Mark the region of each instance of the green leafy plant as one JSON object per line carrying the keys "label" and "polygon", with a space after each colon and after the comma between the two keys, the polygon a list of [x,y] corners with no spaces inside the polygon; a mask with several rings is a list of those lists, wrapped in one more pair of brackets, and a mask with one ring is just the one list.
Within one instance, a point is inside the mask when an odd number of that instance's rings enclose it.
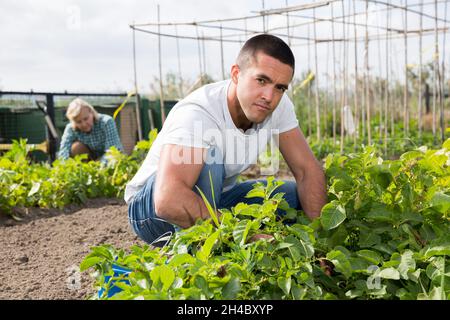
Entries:
{"label": "green leafy plant", "polygon": [[150,132],[148,141],[140,141],[129,156],[122,153],[113,147],[107,151],[108,163],[105,165],[97,161],[86,162],[86,154],[64,160],[57,160],[51,165],[44,163],[32,163],[27,156],[29,149],[24,139],[13,142],[12,149],[0,158],[0,212],[13,215],[13,208],[29,207],[62,208],[69,203],[85,203],[88,198],[103,197],[122,197],[126,184],[136,172],[157,135],[156,130]]}
{"label": "green leafy plant", "polygon": [[[197,222],[193,227],[177,232],[167,247],[133,246],[130,253],[107,246],[95,247],[80,265],[81,270],[95,269],[97,273],[95,285],[103,289],[101,299],[380,299],[450,299],[450,221],[449,217],[450,177],[450,139],[438,150],[418,149],[405,153],[397,160],[382,160],[375,148],[367,147],[361,152],[345,156],[330,154],[325,161],[329,202],[323,209],[320,218],[313,221],[308,220],[303,212],[289,208],[281,193],[275,193],[281,182],[268,177],[267,184],[256,183],[246,197],[260,198],[259,204],[240,203],[230,209],[217,209],[221,217],[215,216],[216,209],[210,204],[211,219]],[[113,265],[129,268],[130,274],[114,276]],[[117,294],[108,294],[114,286],[122,289]],[[254,238],[259,234],[268,234],[270,238]]]}

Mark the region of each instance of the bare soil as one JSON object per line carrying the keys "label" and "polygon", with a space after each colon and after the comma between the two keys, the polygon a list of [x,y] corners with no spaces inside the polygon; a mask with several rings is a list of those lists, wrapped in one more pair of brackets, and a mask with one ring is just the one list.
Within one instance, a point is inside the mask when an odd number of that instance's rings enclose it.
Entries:
{"label": "bare soil", "polygon": [[91,247],[103,244],[110,244],[117,248],[128,248],[135,244],[145,244],[136,237],[128,224],[127,207],[124,201],[120,199],[91,199],[84,205],[72,205],[62,210],[31,208],[15,212],[23,217],[23,221],[17,221],[0,214],[0,299],[86,299],[95,294],[93,285],[94,279],[86,272],[80,273],[78,269],[79,264],[90,251]]}

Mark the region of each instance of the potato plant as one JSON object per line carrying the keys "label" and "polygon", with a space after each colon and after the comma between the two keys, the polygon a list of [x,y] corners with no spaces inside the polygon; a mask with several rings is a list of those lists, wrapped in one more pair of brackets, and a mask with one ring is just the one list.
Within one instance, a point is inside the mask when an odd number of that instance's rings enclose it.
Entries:
{"label": "potato plant", "polygon": [[[310,221],[302,212],[289,208],[281,193],[275,191],[282,182],[269,178],[266,186],[258,182],[246,197],[261,197],[261,204],[238,204],[230,210],[219,208],[220,217],[215,215],[214,204],[207,204],[212,219],[200,221],[190,228],[178,231],[165,248],[157,248],[146,245],[132,247],[128,253],[106,245],[93,248],[80,265],[81,270],[95,269],[95,286],[101,291],[94,299],[346,299],[450,299],[450,293],[450,168],[450,139],[438,150],[419,149],[405,153],[397,160],[383,161],[373,147],[366,147],[362,152],[346,155],[329,155],[325,161],[325,169],[328,180],[328,202],[318,220]],[[115,265],[129,271],[118,273],[114,271]],[[270,235],[270,238],[256,236],[261,234]]]}
{"label": "potato plant", "polygon": [[86,161],[86,156],[82,155],[64,160],[56,160],[51,166],[47,163],[32,163],[27,156],[29,150],[24,139],[14,142],[12,149],[0,158],[0,213],[13,215],[13,208],[30,207],[55,208],[62,208],[69,203],[84,203],[88,198],[103,197],[122,197],[126,183],[133,177],[156,136],[156,130],[149,133],[149,140],[138,142],[130,156],[121,153],[113,147],[108,152],[108,163],[105,165],[97,161]]}

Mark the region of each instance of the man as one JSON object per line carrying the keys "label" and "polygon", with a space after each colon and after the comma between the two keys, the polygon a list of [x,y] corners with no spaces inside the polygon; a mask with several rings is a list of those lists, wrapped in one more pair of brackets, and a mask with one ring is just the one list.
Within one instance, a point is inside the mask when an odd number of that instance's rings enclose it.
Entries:
{"label": "man", "polygon": [[252,203],[258,200],[244,198],[254,182],[235,183],[236,177],[256,160],[258,155],[266,146],[275,131],[280,150],[295,178],[295,182],[287,182],[276,191],[285,193],[285,198],[291,207],[304,210],[311,219],[318,217],[326,200],[326,188],[323,170],[315,158],[298,126],[293,105],[285,93],[293,77],[295,66],[295,60],[291,50],[282,40],[272,35],[262,34],[249,39],[242,48],[235,63],[231,68],[231,79],[204,86],[191,94],[174,106],[141,167],[126,187],[125,199],[129,206],[129,221],[136,234],[146,242],[156,245],[168,240],[177,227],[186,228],[192,226],[196,220],[209,218],[209,213],[196,187],[202,190],[211,204],[214,198],[217,208],[229,208],[240,202]]}
{"label": "man", "polygon": [[95,160],[100,159],[101,162],[106,163],[106,152],[111,146],[115,146],[119,150],[123,152],[123,148],[114,120],[111,116],[104,114],[100,114],[87,102],[80,98],[76,98],[70,103],[66,112],[66,117],[70,120],[65,129],[61,140],[58,158],[65,159],[81,154],[88,154],[88,160]]}

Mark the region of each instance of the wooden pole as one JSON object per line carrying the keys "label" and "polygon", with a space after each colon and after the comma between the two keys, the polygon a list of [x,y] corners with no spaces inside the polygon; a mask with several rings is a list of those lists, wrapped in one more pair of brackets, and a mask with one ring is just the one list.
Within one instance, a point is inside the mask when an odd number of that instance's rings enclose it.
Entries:
{"label": "wooden pole", "polygon": [[247,23],[247,19],[248,18],[244,19],[244,27],[245,37],[248,38],[248,28]]}
{"label": "wooden pole", "polygon": [[141,120],[141,109],[140,98],[138,92],[137,76],[136,57],[135,30],[133,27],[133,62],[134,76],[135,98],[135,102],[136,102],[135,106],[138,136],[139,141],[143,139],[142,127]]}
{"label": "wooden pole", "polygon": [[315,7],[313,10],[314,24],[313,23],[314,32],[314,40],[315,62],[315,100],[316,122],[316,134],[318,143],[321,143],[321,137],[320,120],[319,99],[319,83],[318,64],[317,43],[317,31],[316,24]]}
{"label": "wooden pole", "polygon": [[[311,80],[308,84],[308,100],[307,104],[308,122],[308,136],[310,137],[312,134],[312,123],[311,106],[311,102],[310,104],[312,92],[311,87]],[[311,72],[311,59],[310,40],[310,25],[308,25],[307,33],[308,35],[308,43],[307,41],[308,49],[307,59],[308,61],[308,71]]]}
{"label": "wooden pole", "polygon": [[368,0],[366,0],[366,17],[365,40],[365,89],[366,93],[365,95],[366,101],[366,105],[367,131],[368,145],[372,144],[371,143],[371,112],[370,99],[369,76],[369,46],[368,29],[367,25],[368,15]]}
{"label": "wooden pole", "polygon": [[333,107],[332,111],[333,125],[332,130],[333,130],[332,134],[333,138],[333,146],[336,146],[336,121],[337,123],[336,117],[337,99],[336,68],[336,57],[335,38],[334,25],[335,27],[334,20],[334,12],[333,8],[335,3],[331,3],[330,6],[331,10],[332,22],[332,53],[333,59],[332,57],[333,63]]}
{"label": "wooden pole", "polygon": [[[289,16],[289,12],[286,12],[286,20],[287,38],[289,47],[291,46],[290,29]],[[289,6],[288,1],[289,0],[285,0],[285,6],[287,7]]]}
{"label": "wooden pole", "polygon": [[358,93],[358,51],[357,38],[356,17],[356,9],[355,4],[356,0],[354,0],[353,3],[353,8],[354,16],[353,14],[354,28],[354,39],[355,37],[354,44],[355,66],[355,73],[354,94],[355,116],[355,125],[356,131],[354,135],[354,150],[356,151],[357,142],[357,138],[359,138],[360,131],[359,128],[359,114]]}
{"label": "wooden pole", "polygon": [[222,25],[220,25],[220,40],[221,58],[221,65],[222,75],[222,79],[225,80],[225,74],[224,59],[223,42]]}
{"label": "wooden pole", "polygon": [[[397,100],[397,93],[398,92],[394,91],[392,97],[389,107],[391,133],[389,134],[392,140],[395,136],[395,107]],[[392,44],[390,34],[388,40],[390,43],[389,49],[390,53],[389,58],[389,72],[392,76],[392,80],[395,80],[394,74],[393,72],[394,68],[392,64],[393,62],[393,48],[394,46]],[[391,11],[389,6],[388,13],[390,17],[389,25],[390,23],[392,18],[390,13]]]}
{"label": "wooden pole", "polygon": [[[160,102],[161,120],[162,126],[164,123],[166,118],[164,106],[164,98],[162,72],[162,63],[161,42],[161,37],[160,24],[158,24],[158,60],[159,68],[160,98]],[[160,7],[158,3],[157,7],[158,23],[160,23]]]}
{"label": "wooden pole", "polygon": [[435,44],[434,65],[434,72],[433,95],[432,116],[432,132],[434,137],[434,141],[435,145],[437,141],[436,132],[436,108],[437,88],[437,76],[439,65],[438,59],[439,59],[438,37],[438,33],[437,29],[438,25],[437,18],[438,13],[437,6],[437,0],[435,0],[434,4],[435,8]]}
{"label": "wooden pole", "polygon": [[[265,14],[262,14],[263,28],[263,33],[266,33],[266,23]],[[264,0],[262,0],[262,11],[264,11],[265,7],[265,5]]]}
{"label": "wooden pole", "polygon": [[329,89],[329,55],[330,47],[329,42],[327,42],[326,59],[325,58],[326,64],[326,83],[324,95],[324,103],[323,101],[324,109],[324,115],[323,119],[324,129],[324,137],[328,137],[329,135],[327,121],[328,123],[328,115],[329,93],[328,95]]}
{"label": "wooden pole", "polygon": [[[382,67],[381,54],[381,48],[380,41],[381,43],[380,31],[381,30],[377,29],[377,33],[378,37],[377,42],[378,60],[379,70],[379,83],[376,84],[376,90],[378,97],[377,102],[377,106],[379,113],[379,130],[378,135],[379,133],[378,142],[381,146],[383,139],[383,102],[385,99],[385,93],[383,93]],[[379,16],[377,12],[377,25],[379,21]]]}
{"label": "wooden pole", "polygon": [[204,34],[202,31],[202,52],[203,58],[203,74],[205,75],[207,74],[206,57],[206,47]]}
{"label": "wooden pole", "polygon": [[184,97],[183,82],[181,67],[181,61],[180,54],[179,41],[177,29],[177,25],[175,25],[175,32],[177,37],[176,39],[177,57],[178,67],[179,85],[179,97],[182,98]]}
{"label": "wooden pole", "polygon": [[404,116],[404,130],[405,138],[407,138],[409,134],[409,104],[408,81],[408,52],[407,29],[408,28],[407,21],[407,15],[408,17],[407,6],[406,2],[405,0],[404,13],[404,57],[405,61],[404,72],[405,76],[404,97]]}
{"label": "wooden pole", "polygon": [[197,43],[198,55],[199,61],[200,79],[200,84],[202,87],[203,83],[203,74],[202,59],[201,42],[198,30],[198,26],[196,25]]}
{"label": "wooden pole", "polygon": [[[384,107],[385,111],[384,124],[384,155],[387,156],[387,150],[388,130],[388,120],[389,98],[390,98],[389,91],[389,83],[390,79],[389,74],[390,73],[389,68],[389,27],[390,19],[389,10],[386,11],[386,28],[385,57],[386,61],[385,62],[386,80],[385,85],[385,103]],[[387,5],[387,9],[389,8],[389,0],[388,1]]]}
{"label": "wooden pole", "polygon": [[[445,115],[444,113],[445,101],[444,87],[445,79],[445,63],[446,41],[446,29],[444,28],[443,38],[442,55],[442,64],[440,82],[440,117],[441,139],[442,144],[445,140],[445,123],[444,119]],[[447,1],[445,1],[444,12],[444,20],[447,20]]]}
{"label": "wooden pole", "polygon": [[[423,56],[422,58],[423,53],[422,52],[423,50],[422,39],[423,17],[421,13],[419,19],[420,19],[419,38],[419,72],[418,95],[418,137],[419,143],[421,143],[422,135],[422,112],[423,114],[422,99],[423,101],[422,94],[423,89],[422,86],[422,81],[423,81],[422,77]],[[423,8],[423,0],[421,0],[420,3],[420,11],[422,14]]]}
{"label": "wooden pole", "polygon": [[342,30],[342,38],[344,41],[342,42],[343,52],[342,77],[343,75],[342,94],[341,114],[340,121],[341,119],[340,134],[340,153],[343,154],[344,140],[345,133],[344,130],[344,108],[347,104],[347,67],[348,63],[347,58],[347,53],[346,47],[347,41],[345,41],[346,37],[345,25],[345,11],[344,0],[340,3],[342,4],[342,13],[343,17]]}

